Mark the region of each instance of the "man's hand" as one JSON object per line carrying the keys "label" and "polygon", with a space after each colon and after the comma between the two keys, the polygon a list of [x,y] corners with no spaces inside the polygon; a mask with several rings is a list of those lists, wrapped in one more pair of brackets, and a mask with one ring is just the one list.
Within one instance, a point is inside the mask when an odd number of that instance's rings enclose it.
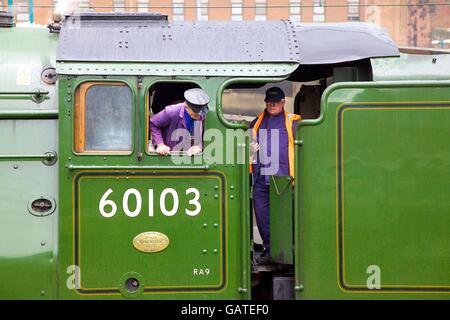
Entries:
{"label": "man's hand", "polygon": [[159,144],[157,147],[156,151],[158,154],[159,155],[169,155],[170,153],[171,148],[164,144]]}
{"label": "man's hand", "polygon": [[202,149],[198,146],[193,146],[189,148],[187,152],[188,156],[196,155],[202,151]]}
{"label": "man's hand", "polygon": [[260,145],[256,142],[252,142],[250,145],[250,149],[252,153],[254,153],[260,150]]}

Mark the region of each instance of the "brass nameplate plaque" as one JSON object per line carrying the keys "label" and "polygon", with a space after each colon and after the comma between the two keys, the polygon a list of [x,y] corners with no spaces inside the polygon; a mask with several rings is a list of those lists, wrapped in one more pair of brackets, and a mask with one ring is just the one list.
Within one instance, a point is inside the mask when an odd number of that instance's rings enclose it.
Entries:
{"label": "brass nameplate plaque", "polygon": [[149,253],[153,253],[162,251],[168,247],[169,243],[169,238],[165,234],[158,232],[145,232],[136,236],[133,240],[133,245],[138,251]]}

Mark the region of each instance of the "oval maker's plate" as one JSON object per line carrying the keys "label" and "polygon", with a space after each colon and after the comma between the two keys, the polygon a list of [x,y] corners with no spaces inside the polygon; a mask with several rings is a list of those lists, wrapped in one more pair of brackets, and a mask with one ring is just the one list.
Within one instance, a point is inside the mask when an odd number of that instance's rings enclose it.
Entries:
{"label": "oval maker's plate", "polygon": [[149,253],[153,253],[162,251],[168,247],[169,243],[169,238],[165,234],[158,232],[150,231],[152,232],[145,232],[138,235],[133,239],[133,245],[138,251]]}

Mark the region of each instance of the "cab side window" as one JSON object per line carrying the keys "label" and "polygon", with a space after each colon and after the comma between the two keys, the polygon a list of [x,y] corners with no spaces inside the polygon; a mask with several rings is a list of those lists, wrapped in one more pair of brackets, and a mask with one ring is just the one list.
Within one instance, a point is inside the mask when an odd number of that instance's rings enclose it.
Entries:
{"label": "cab side window", "polygon": [[[167,82],[158,82],[152,85],[148,90],[147,107],[147,122],[148,126],[147,131],[147,151],[152,155],[156,155],[156,148],[152,140],[150,119],[157,114],[162,111],[165,107],[183,102],[185,101],[184,94],[185,91],[193,88],[199,88],[198,84],[191,82]],[[172,151],[171,154],[179,154],[175,151]],[[183,152],[179,153],[183,155]]]}
{"label": "cab side window", "polygon": [[130,153],[132,149],[132,93],[130,88],[122,83],[84,83],[78,87],[75,99],[75,130],[74,134],[75,138],[74,145],[75,152],[80,153]]}

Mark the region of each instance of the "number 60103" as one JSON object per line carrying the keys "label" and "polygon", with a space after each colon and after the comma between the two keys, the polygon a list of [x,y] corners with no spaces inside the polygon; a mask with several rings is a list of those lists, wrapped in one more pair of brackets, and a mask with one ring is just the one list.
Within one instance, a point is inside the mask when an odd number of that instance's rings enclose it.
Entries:
{"label": "number 60103", "polygon": [[[132,188],[125,191],[122,198],[122,208],[126,215],[130,217],[136,217],[141,213],[142,205],[142,194],[136,189]],[[179,206],[179,197],[177,191],[172,188],[166,188],[161,193],[159,199],[159,207],[163,215],[168,216],[173,216],[178,212]],[[99,203],[99,212],[103,217],[110,218],[116,214],[117,210],[117,204],[112,200],[107,198],[114,192],[110,187],[102,196]],[[185,207],[185,214],[189,216],[197,216],[201,211],[201,205],[199,201],[200,193],[198,189],[194,188],[190,188],[184,191],[187,196],[192,195],[192,199],[188,201],[188,204],[194,206],[193,211]],[[154,216],[154,189],[148,189],[148,216]],[[136,205],[134,210],[130,209],[129,204],[129,198],[134,197],[136,201]],[[166,198],[170,195],[173,200],[173,206],[169,209],[166,205]]]}

